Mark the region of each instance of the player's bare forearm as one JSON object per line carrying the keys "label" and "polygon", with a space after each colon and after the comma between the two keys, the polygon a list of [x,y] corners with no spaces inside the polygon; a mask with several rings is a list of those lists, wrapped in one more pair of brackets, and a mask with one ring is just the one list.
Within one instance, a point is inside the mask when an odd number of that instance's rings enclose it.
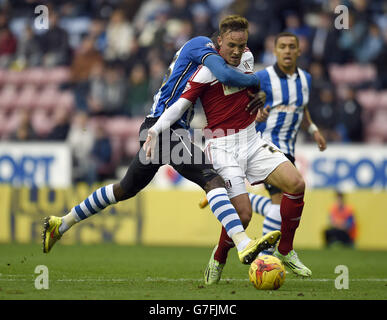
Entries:
{"label": "player's bare forearm", "polygon": [[304,108],[304,110],[303,119],[301,124],[301,128],[305,130],[305,131],[309,131],[308,130],[310,126],[313,122],[311,118],[311,116],[307,107],[306,105]]}
{"label": "player's bare forearm", "polygon": [[301,127],[310,133],[312,136],[318,147],[320,151],[324,151],[327,147],[327,144],[325,139],[323,135],[318,128],[313,122],[307,106],[305,106],[304,111],[304,115]]}

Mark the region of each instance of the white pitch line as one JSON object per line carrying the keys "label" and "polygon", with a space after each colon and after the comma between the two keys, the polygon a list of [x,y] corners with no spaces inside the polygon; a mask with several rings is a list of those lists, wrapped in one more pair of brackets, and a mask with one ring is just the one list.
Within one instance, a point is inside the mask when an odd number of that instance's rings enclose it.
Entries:
{"label": "white pitch line", "polygon": [[[182,278],[178,279],[160,278],[146,278],[145,281],[153,282],[156,281],[164,281],[177,282],[182,281],[180,282],[189,281],[203,281],[203,279],[186,279]],[[291,278],[289,279],[284,280],[287,281],[301,281],[320,282],[324,282],[335,281],[335,279],[304,278]],[[370,278],[366,279],[349,279],[349,281],[357,281],[376,282],[387,282],[387,278],[380,278],[382,279],[374,278]],[[234,282],[245,281],[249,279],[244,279],[231,278],[229,279],[225,278],[221,280],[223,281],[227,281]]]}
{"label": "white pitch line", "polygon": [[[89,278],[77,279],[66,278],[62,279],[54,279],[51,281],[64,282],[129,282],[137,279],[125,278]],[[34,281],[34,275],[24,275],[20,274],[16,275],[8,274],[9,275],[0,274],[0,281],[8,282],[27,281]],[[143,281],[150,282],[202,282],[204,279],[183,278],[173,279],[160,277],[162,278],[147,278]],[[316,278],[291,278],[284,281],[295,281],[318,282],[332,282],[336,279]],[[387,278],[367,278],[363,279],[348,279],[349,281],[358,282],[387,282]],[[243,282],[248,281],[248,279],[236,278],[226,278],[221,280],[224,282]]]}

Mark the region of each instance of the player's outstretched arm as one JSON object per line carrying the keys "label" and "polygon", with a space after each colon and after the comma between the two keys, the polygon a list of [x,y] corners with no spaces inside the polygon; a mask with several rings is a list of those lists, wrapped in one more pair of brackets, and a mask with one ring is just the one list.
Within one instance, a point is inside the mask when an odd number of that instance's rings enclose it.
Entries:
{"label": "player's outstretched arm", "polygon": [[253,74],[245,74],[239,71],[232,69],[220,55],[212,54],[205,58],[204,63],[205,66],[208,67],[213,74],[220,82],[230,86],[243,87],[254,87],[259,88],[259,79],[257,75]]}
{"label": "player's outstretched arm", "polygon": [[175,122],[181,118],[186,110],[192,105],[191,101],[188,100],[184,98],[179,98],[179,99],[163,112],[163,113],[157,121],[151,128],[157,135],[174,124]]}
{"label": "player's outstretched arm", "polygon": [[179,98],[173,105],[166,109],[157,121],[148,131],[148,135],[143,147],[146,153],[147,158],[153,159],[154,151],[158,135],[163,131],[173,125],[177,120],[181,118],[185,111],[192,105],[191,101],[184,98]]}

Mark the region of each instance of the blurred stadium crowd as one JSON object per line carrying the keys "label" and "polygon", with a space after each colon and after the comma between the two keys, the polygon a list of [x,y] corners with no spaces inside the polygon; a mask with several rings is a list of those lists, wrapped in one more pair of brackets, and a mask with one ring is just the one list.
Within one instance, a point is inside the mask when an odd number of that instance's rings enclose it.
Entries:
{"label": "blurred stadium crowd", "polygon": [[[323,130],[328,142],[387,142],[387,10],[387,2],[383,0],[350,0],[346,1],[324,0],[254,0],[89,0],[67,1],[1,0],[0,8],[0,139],[4,141],[67,141],[73,149],[75,170],[74,181],[85,180],[90,182],[114,176],[117,164],[127,163],[138,149],[137,134],[139,126],[150,108],[153,96],[158,89],[174,53],[190,38],[200,35],[210,36],[216,31],[218,22],[224,15],[238,13],[250,21],[249,46],[256,58],[256,70],[276,62],[272,52],[274,34],[287,30],[299,35],[302,54],[299,60],[299,66],[308,70],[313,76],[313,92],[309,109],[317,125]],[[350,9],[348,30],[336,29],[334,7],[345,4]],[[38,15],[33,10],[42,3],[49,8],[49,27],[46,31],[35,28],[34,22]],[[301,135],[304,140],[309,140],[308,135]]]}

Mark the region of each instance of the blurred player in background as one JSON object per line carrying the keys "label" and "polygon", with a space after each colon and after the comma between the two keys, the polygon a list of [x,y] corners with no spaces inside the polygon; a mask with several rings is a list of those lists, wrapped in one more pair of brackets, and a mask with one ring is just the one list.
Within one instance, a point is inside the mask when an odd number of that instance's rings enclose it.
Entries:
{"label": "blurred player in background", "polygon": [[[68,214],[63,217],[50,216],[45,218],[43,237],[43,252],[47,253],[69,228],[78,222],[86,219],[99,212],[110,205],[133,197],[151,181],[158,170],[164,164],[169,163],[183,176],[199,185],[206,192],[209,203],[213,206],[213,213],[226,229],[227,233],[236,245],[240,261],[245,264],[251,263],[259,252],[275,244],[280,235],[279,231],[273,232],[260,239],[252,240],[247,236],[237,213],[229,199],[222,179],[213,168],[200,148],[190,143],[188,128],[193,115],[192,110],[188,110],[179,116],[177,123],[171,127],[167,135],[162,136],[158,145],[158,159],[150,161],[141,147],[130,165],[123,179],[118,183],[108,185],[98,189],[82,202],[74,207]],[[140,142],[142,147],[148,130],[158,119],[180,96],[189,78],[196,70],[199,65],[204,64],[226,84],[234,86],[253,87],[259,87],[258,78],[254,75],[245,75],[227,66],[226,62],[218,54],[209,38],[200,36],[192,39],[183,45],[173,59],[166,74],[162,85],[155,97],[150,113],[146,118],[140,129]],[[184,157],[176,157],[172,150],[181,150]],[[259,100],[255,100],[256,105]],[[254,104],[249,106],[254,108]]]}
{"label": "blurred player in background", "polygon": [[[298,132],[301,127],[308,131],[312,136],[320,151],[325,151],[327,142],[312,120],[307,105],[309,100],[311,88],[311,75],[297,66],[297,59],[300,55],[299,41],[296,35],[284,31],[275,37],[274,52],[278,62],[256,73],[259,77],[261,82],[261,89],[266,93],[266,100],[264,109],[258,109],[256,130],[261,133],[263,138],[273,142],[288,158],[294,165],[295,161],[295,145]],[[264,215],[263,234],[275,230],[281,230],[281,223],[280,206],[283,194],[281,190],[269,184],[264,184],[272,199],[258,195],[249,194],[254,212]],[[291,265],[287,266],[297,274],[297,270]],[[269,249],[265,254],[271,254],[273,250]],[[275,252],[276,257],[282,252]]]}
{"label": "blurred player in background", "polygon": [[[207,67],[201,66],[191,77],[180,99],[163,114],[158,121],[149,131],[153,137],[157,137],[169,123],[173,123],[200,98],[207,120],[207,126],[205,130],[206,142],[206,151],[215,168],[225,181],[227,190],[232,203],[236,209],[245,228],[250,221],[252,213],[251,203],[246,189],[245,178],[253,185],[264,181],[277,186],[286,192],[281,204],[281,212],[283,224],[280,232],[284,235],[280,240],[278,249],[281,253],[281,260],[292,264],[302,276],[310,276],[311,272],[298,258],[293,249],[293,238],[300,221],[303,207],[303,197],[305,185],[302,176],[294,166],[279,149],[256,133],[255,122],[255,114],[245,110],[249,99],[247,93],[247,89],[243,87],[229,87],[220,83]],[[218,38],[219,54],[231,65],[238,68],[243,72],[252,72],[254,64],[253,57],[250,51],[246,48],[248,35],[247,28],[247,20],[240,19],[240,29],[230,29],[227,24],[220,28],[220,34]],[[228,250],[235,246],[223,228],[218,247],[214,250],[205,273],[205,282],[209,284],[218,283],[227,257]]]}

